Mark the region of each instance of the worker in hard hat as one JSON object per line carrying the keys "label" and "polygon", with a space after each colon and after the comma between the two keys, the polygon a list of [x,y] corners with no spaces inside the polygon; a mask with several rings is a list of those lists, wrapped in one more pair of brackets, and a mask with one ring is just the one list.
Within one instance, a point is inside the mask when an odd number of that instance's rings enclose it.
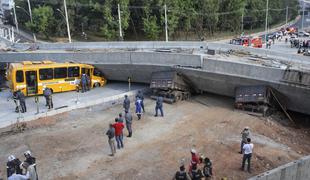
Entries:
{"label": "worker in hard hat", "polygon": [[247,143],[247,139],[250,138],[250,131],[248,126],[246,126],[241,133],[242,139],[241,138],[240,152],[238,153],[242,154],[243,152],[243,145]]}
{"label": "worker in hard hat", "polygon": [[15,173],[18,174],[22,174],[22,169],[20,167],[21,161],[13,155],[11,155],[8,157],[7,168],[7,177],[9,177]]}
{"label": "worker in hard hat", "polygon": [[32,156],[31,151],[29,150],[25,152],[24,151],[24,155],[26,159],[24,162],[26,162],[30,165],[32,165],[36,163],[36,158]]}
{"label": "worker in hard hat", "polygon": [[191,160],[189,168],[189,173],[192,169],[193,165],[199,165],[197,164],[201,163],[199,159],[199,157],[197,151],[195,149],[191,149],[190,153],[191,151]]}

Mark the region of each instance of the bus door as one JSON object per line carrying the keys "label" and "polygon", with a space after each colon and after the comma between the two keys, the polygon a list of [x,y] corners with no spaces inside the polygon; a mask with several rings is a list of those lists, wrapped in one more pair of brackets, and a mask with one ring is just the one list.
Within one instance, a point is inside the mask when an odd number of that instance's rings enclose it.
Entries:
{"label": "bus door", "polygon": [[91,72],[91,68],[82,68],[82,74],[85,74],[89,77],[90,81],[90,87],[92,87],[91,84],[92,86],[92,81],[91,83],[92,79]]}
{"label": "bus door", "polygon": [[32,95],[33,95],[37,94],[38,90],[37,73],[37,71],[27,71],[25,72],[26,76],[26,88],[27,96]]}

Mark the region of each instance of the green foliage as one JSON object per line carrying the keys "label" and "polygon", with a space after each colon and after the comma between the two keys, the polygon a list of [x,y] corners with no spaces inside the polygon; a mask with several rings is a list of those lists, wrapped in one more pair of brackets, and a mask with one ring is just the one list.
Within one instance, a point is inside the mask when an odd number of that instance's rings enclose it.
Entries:
{"label": "green foliage", "polygon": [[[229,31],[237,34],[241,32],[241,29],[249,30],[255,28],[262,28],[265,26],[266,0],[67,0],[68,12],[70,27],[73,37],[80,37],[83,31],[93,35],[100,36],[105,40],[117,40],[119,37],[118,4],[120,5],[121,14],[122,32],[125,40],[134,38],[137,40],[143,39],[158,40],[164,39],[165,33],[165,26],[164,5],[167,4],[168,31],[170,40],[185,36],[185,40],[191,34],[196,34],[200,38],[207,36],[211,36],[217,31],[225,32]],[[63,16],[57,9],[60,9],[64,15],[63,1],[31,1],[34,21],[34,24],[30,23],[30,18],[26,15],[28,8],[26,1],[16,1],[16,4],[24,9],[17,8],[17,13],[19,21],[22,27],[25,26],[30,30],[37,33],[43,34],[47,37],[57,35],[64,36],[67,34],[66,29],[66,22]],[[280,23],[285,21],[285,8],[289,6],[289,19],[295,18],[298,13],[298,0],[269,0],[269,9],[268,24],[269,26]]]}
{"label": "green foliage", "polygon": [[55,20],[53,11],[51,7],[47,6],[43,6],[34,9],[32,15],[33,13],[33,23],[32,23],[28,21],[25,26],[32,30],[32,32],[45,34],[46,38],[49,38],[49,35],[53,32]]}
{"label": "green foliage", "polygon": [[146,18],[143,18],[143,21],[144,29],[143,29],[145,33],[147,38],[151,40],[157,40],[159,37],[160,29],[158,25],[157,24],[157,18],[154,16],[150,16]]}

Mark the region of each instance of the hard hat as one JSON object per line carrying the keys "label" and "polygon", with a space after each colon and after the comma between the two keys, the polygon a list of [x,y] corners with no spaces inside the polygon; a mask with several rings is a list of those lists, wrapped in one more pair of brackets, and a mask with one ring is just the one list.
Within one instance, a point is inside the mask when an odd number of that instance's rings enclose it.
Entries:
{"label": "hard hat", "polygon": [[191,153],[197,154],[195,153],[197,153],[195,149],[191,149]]}
{"label": "hard hat", "polygon": [[12,161],[16,159],[17,158],[13,155],[11,155],[8,157],[8,161]]}
{"label": "hard hat", "polygon": [[247,125],[244,129],[248,130],[249,128]]}
{"label": "hard hat", "polygon": [[46,89],[46,85],[44,85],[43,88],[43,90]]}
{"label": "hard hat", "polygon": [[24,152],[24,155],[28,155],[31,156],[31,151],[30,150],[26,150],[28,151]]}

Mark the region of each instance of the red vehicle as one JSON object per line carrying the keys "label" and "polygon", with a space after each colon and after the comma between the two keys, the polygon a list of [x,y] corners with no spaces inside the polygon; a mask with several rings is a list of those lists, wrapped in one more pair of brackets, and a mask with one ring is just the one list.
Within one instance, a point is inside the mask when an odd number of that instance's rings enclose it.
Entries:
{"label": "red vehicle", "polygon": [[262,42],[262,38],[260,37],[256,37],[258,38],[253,38],[251,42],[252,43],[252,47],[257,48],[262,48],[262,44],[263,44]]}
{"label": "red vehicle", "polygon": [[230,43],[230,44],[241,45],[247,47],[251,46],[257,48],[261,48],[262,46],[262,38],[260,37],[254,38],[246,36],[238,38],[236,38],[231,40]]}

